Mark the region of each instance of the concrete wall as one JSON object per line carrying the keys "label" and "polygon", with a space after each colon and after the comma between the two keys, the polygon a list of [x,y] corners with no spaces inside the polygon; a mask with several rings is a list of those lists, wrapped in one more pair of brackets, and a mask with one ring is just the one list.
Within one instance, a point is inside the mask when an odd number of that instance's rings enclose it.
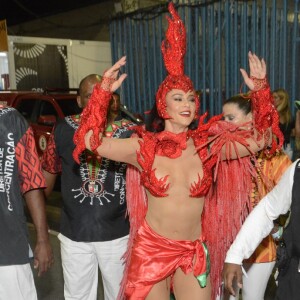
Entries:
{"label": "concrete wall", "polygon": [[[8,54],[10,87],[12,90],[17,88],[16,82],[18,81],[17,75],[18,71],[15,63],[16,55],[21,55],[20,51],[14,45],[19,44],[29,45],[27,52],[29,54],[21,54],[25,57],[29,57],[32,52],[32,59],[36,59],[39,54],[35,49],[44,47],[46,45],[52,45],[65,46],[67,49],[65,57],[62,57],[64,54],[56,61],[53,57],[49,57],[51,64],[50,69],[55,69],[57,64],[61,64],[61,58],[63,58],[65,67],[68,75],[69,87],[72,88],[77,88],[79,83],[82,78],[89,74],[94,73],[102,74],[111,64],[111,49],[110,42],[90,41],[63,39],[59,39],[17,36],[8,36],[9,44],[9,50]],[[51,70],[45,70],[51,76]],[[55,87],[60,88],[60,86],[56,86]],[[56,76],[54,73],[52,76]]]}

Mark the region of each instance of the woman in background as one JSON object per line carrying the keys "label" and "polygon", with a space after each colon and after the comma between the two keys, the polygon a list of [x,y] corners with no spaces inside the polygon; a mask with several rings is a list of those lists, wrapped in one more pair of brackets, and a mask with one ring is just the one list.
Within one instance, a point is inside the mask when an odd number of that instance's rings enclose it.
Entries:
{"label": "woman in background", "polygon": [[[243,300],[251,300],[249,299],[263,300],[268,281],[274,267],[276,258],[276,246],[275,241],[281,237],[282,231],[282,227],[275,223],[272,233],[263,240],[250,258],[244,261],[243,265],[247,273],[247,277],[244,276],[243,281],[242,296]],[[290,159],[283,151],[277,150],[274,154],[269,156],[264,151],[258,152],[256,163],[256,168],[258,176],[253,182],[253,187],[250,195],[250,210],[252,210],[257,204],[278,182],[285,171],[291,163]],[[248,95],[237,95],[225,101],[223,107],[223,113],[225,121],[244,126],[252,122],[253,118],[251,100]],[[230,296],[229,300],[239,299],[238,292],[236,297]]]}
{"label": "woman in background", "polygon": [[295,121],[292,116],[290,107],[289,96],[286,90],[280,88],[273,91],[273,97],[275,106],[279,114],[280,119],[279,124],[280,129],[282,132],[284,136],[284,142],[283,149],[286,154],[292,159],[293,155],[293,150],[291,146],[291,137],[295,137]]}

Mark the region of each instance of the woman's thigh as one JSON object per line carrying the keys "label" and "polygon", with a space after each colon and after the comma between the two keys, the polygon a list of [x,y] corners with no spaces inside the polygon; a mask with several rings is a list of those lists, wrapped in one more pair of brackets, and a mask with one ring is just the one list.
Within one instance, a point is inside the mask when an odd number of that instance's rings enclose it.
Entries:
{"label": "woman's thigh", "polygon": [[148,300],[158,300],[156,299],[163,300],[170,300],[170,285],[171,279],[169,278],[167,278],[155,284],[151,289],[149,293],[145,299]]}
{"label": "woman's thigh", "polygon": [[184,274],[184,272],[180,269],[178,269],[175,273],[173,280],[173,287],[174,293],[176,300],[187,300],[185,299],[194,300],[210,300],[211,298],[211,288],[210,279],[208,276],[207,280],[207,284],[205,288],[201,288],[199,283],[193,273]]}

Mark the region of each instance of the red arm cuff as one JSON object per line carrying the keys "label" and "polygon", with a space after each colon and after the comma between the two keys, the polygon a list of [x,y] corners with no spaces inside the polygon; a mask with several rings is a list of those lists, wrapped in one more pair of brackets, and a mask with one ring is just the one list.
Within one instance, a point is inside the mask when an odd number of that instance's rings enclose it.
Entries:
{"label": "red arm cuff", "polygon": [[84,109],[81,115],[81,121],[80,125],[76,131],[74,137],[74,142],[76,146],[73,153],[74,160],[79,164],[79,156],[86,148],[84,138],[86,134],[89,130],[93,130],[93,134],[91,140],[92,151],[95,151],[101,144],[101,140],[99,137],[100,133],[104,132],[106,126],[107,112],[109,104],[111,99],[112,93],[109,91],[102,89],[101,83],[95,85],[92,95],[87,105]]}

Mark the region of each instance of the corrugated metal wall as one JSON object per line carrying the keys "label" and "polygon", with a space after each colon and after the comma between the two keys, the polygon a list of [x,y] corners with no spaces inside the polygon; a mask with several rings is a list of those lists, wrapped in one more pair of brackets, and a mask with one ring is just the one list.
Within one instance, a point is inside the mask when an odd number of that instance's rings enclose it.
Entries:
{"label": "corrugated metal wall", "polygon": [[[250,50],[266,60],[268,67],[268,76],[272,89],[285,88],[289,92],[292,101],[300,98],[299,92],[300,76],[298,76],[299,64],[298,60],[300,40],[298,10],[299,0],[278,0],[240,1],[224,0],[222,1],[188,1],[184,4],[176,5],[179,13],[185,24],[187,32],[187,49],[185,69],[187,75],[191,77],[197,89],[202,91],[201,108],[202,112],[208,110],[211,115],[220,113],[223,99],[247,89],[242,84],[242,77],[239,70],[240,67],[248,69],[247,53]],[[110,29],[112,52],[112,58],[114,62],[123,55],[127,55],[127,65],[124,71],[129,74],[120,91],[123,103],[127,105],[130,110],[136,112],[144,112],[153,106],[156,90],[165,76],[165,72],[160,49],[161,41],[163,40],[167,24],[166,18],[167,10],[167,5],[146,9],[111,20]]]}

